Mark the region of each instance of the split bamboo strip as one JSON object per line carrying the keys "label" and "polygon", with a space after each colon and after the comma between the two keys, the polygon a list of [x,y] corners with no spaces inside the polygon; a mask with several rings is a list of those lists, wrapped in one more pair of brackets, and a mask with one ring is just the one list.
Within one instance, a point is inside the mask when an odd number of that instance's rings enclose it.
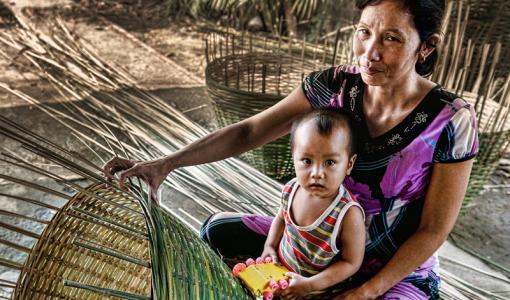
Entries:
{"label": "split bamboo strip", "polygon": [[110,289],[98,287],[97,286],[82,284],[77,282],[66,280],[64,282],[64,286],[66,286],[76,288],[83,289],[95,292],[105,296],[112,296],[118,298],[130,300],[146,300],[151,299],[150,297],[146,297],[139,295],[132,294],[117,290]]}
{"label": "split bamboo strip", "polygon": [[20,251],[27,253],[30,253],[31,249],[20,245],[10,241],[4,239],[0,239],[0,244],[3,244],[7,246],[17,250]]}

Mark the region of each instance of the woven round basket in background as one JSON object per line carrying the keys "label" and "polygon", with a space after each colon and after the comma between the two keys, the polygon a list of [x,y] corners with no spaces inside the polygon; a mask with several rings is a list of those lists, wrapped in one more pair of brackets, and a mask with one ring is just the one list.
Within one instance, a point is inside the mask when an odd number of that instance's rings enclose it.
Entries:
{"label": "woven round basket in background", "polygon": [[[300,84],[304,75],[314,69],[314,65],[300,62],[286,55],[280,55],[256,53],[250,53],[241,55],[233,55],[217,58],[208,64],[206,70],[206,81],[208,92],[214,103],[217,120],[221,127],[227,126],[250,117],[272,106],[282,99]],[[288,135],[264,146],[242,155],[243,159],[267,175],[278,180],[284,180],[293,176],[293,170]]]}
{"label": "woven round basket in background", "polygon": [[[210,33],[205,40],[206,58],[208,63],[206,69],[206,83],[209,94],[214,104],[216,116],[220,127],[227,126],[252,116],[270,107],[285,97],[300,85],[305,75],[311,72],[334,65],[350,61],[350,29],[345,32],[338,31],[331,40],[327,39],[320,43],[312,43],[296,39],[281,37],[262,37],[242,32],[238,34],[232,30]],[[294,176],[288,137],[284,137],[255,150],[243,154],[241,158],[267,175],[277,180],[284,181]]]}

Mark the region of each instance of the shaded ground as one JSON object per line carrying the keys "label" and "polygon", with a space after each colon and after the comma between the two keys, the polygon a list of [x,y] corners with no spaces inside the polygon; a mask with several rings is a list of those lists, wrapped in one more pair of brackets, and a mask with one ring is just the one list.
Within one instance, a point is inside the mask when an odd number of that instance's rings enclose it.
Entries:
{"label": "shaded ground", "polygon": [[494,174],[488,184],[494,186],[487,190],[470,204],[466,212],[459,217],[452,235],[452,239],[460,246],[484,255],[485,257],[507,269],[506,275],[510,277],[510,250],[510,179],[501,175]]}

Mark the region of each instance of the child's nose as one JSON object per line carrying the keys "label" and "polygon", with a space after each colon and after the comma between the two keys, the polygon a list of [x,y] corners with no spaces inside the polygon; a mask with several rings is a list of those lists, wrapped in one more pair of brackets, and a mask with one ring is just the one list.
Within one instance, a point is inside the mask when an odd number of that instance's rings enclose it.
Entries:
{"label": "child's nose", "polygon": [[312,178],[322,178],[324,175],[324,170],[321,164],[315,164],[312,169]]}

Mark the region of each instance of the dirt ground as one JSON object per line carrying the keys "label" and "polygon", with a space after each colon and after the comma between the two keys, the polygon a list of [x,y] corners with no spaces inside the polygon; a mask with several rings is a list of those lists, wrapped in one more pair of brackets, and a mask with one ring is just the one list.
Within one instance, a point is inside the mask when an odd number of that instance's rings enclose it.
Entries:
{"label": "dirt ground", "polygon": [[[172,79],[173,83],[169,85],[171,75],[169,71],[170,65],[155,63],[139,64],[148,60],[133,55],[127,57],[118,57],[119,49],[114,49],[129,41],[128,37],[119,41],[116,47],[101,49],[101,55],[106,61],[111,60],[123,65],[129,71],[152,93],[156,94],[182,111],[193,120],[210,130],[217,128],[212,107],[203,83],[205,66],[203,36],[210,25],[190,19],[171,20],[159,18],[157,9],[153,7],[145,11],[113,2],[98,6],[96,1],[79,0],[62,5],[47,5],[42,8],[26,10],[30,18],[47,18],[59,15],[68,21],[79,24],[72,30],[99,45],[106,40],[111,41],[120,37],[109,35],[113,29],[107,22],[111,22],[154,49],[161,55],[173,61],[202,81],[191,84],[179,84],[178,78]],[[477,198],[469,207],[466,213],[460,216],[451,239],[460,245],[477,252],[510,270],[510,179],[499,170],[499,174],[494,174],[488,184],[493,186]],[[19,72],[7,61],[0,59],[0,82],[6,82],[35,97],[45,99],[49,102],[55,96],[50,88],[29,71]],[[40,117],[39,112],[31,106],[21,102],[11,95],[1,92],[0,97],[0,113],[31,128],[37,128],[43,133],[53,126],[51,121]],[[0,7],[0,31],[10,31],[13,23],[8,13]],[[9,184],[0,181],[0,190],[13,188]],[[56,130],[54,136],[65,137],[65,132]],[[71,140],[63,142],[74,145]],[[155,55],[154,59],[165,60]],[[8,169],[7,173],[17,171]]]}
{"label": "dirt ground", "polygon": [[[506,269],[505,274],[510,277],[510,250],[510,182],[509,178],[503,175],[496,174],[502,172],[501,170],[493,174],[488,185],[494,187],[488,187],[486,191],[473,201],[468,207],[465,213],[460,216],[450,239],[455,242],[460,246],[474,251],[481,254],[492,261],[502,265]],[[510,157],[507,153],[506,158]]]}

